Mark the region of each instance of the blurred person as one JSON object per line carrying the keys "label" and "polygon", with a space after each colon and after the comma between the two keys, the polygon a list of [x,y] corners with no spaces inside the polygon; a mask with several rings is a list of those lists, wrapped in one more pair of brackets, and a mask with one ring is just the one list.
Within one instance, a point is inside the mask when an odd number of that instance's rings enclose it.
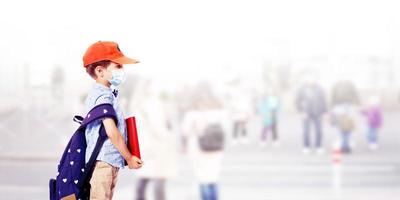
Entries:
{"label": "blurred person", "polygon": [[237,144],[238,141],[245,144],[249,142],[249,138],[247,128],[247,124],[250,117],[252,111],[252,107],[250,99],[246,96],[247,95],[243,93],[241,94],[237,94],[232,101],[232,115],[231,115],[233,123],[233,144]]}
{"label": "blurred person", "polygon": [[254,106],[251,95],[250,88],[247,87],[242,77],[236,77],[228,82],[226,90],[227,92],[227,100],[226,102],[229,109],[230,115],[230,120],[232,124],[232,138],[231,142],[234,146],[239,142],[245,144],[249,142],[249,137],[247,129],[247,124],[254,110]]}
{"label": "blurred person", "polygon": [[119,169],[124,168],[126,161],[130,169],[137,169],[141,167],[143,163],[138,157],[132,155],[128,149],[126,144],[127,140],[127,133],[124,115],[118,101],[116,89],[124,82],[125,76],[123,64],[135,64],[139,61],[124,56],[120,50],[116,42],[100,41],[91,45],[86,51],[83,58],[84,66],[87,73],[96,81],[86,99],[85,103],[87,112],[96,106],[102,104],[112,104],[117,114],[118,121],[117,125],[112,118],[105,118],[94,122],[88,125],[85,132],[87,145],[86,154],[86,161],[87,163],[95,147],[101,125],[103,124],[105,128],[108,137],[105,141],[98,155],[97,159],[90,182],[91,187],[90,192],[90,199],[103,200],[108,200],[112,199],[116,184]]}
{"label": "blurred person", "polygon": [[195,176],[200,185],[201,200],[218,200],[218,183],[220,174],[224,140],[224,133],[226,133],[226,126],[224,126],[226,121],[227,115],[219,101],[212,96],[199,93],[201,97],[196,98],[193,109],[187,112],[184,118],[182,126],[182,132],[186,142],[184,144],[194,171]]}
{"label": "blurred person", "polygon": [[355,106],[359,103],[359,99],[358,92],[356,88],[352,82],[344,80],[345,81],[340,81],[335,84],[332,91],[332,109],[331,122],[338,130],[340,138],[340,148],[343,153],[351,153],[351,134],[355,128],[355,110],[356,110]]}
{"label": "blurred person", "polygon": [[369,148],[372,150],[376,150],[378,147],[378,131],[382,124],[383,119],[382,118],[382,110],[380,104],[380,100],[378,96],[371,96],[368,101],[367,105],[362,109],[362,114],[365,116],[368,128],[367,133],[367,139],[369,144]]}
{"label": "blurred person", "polygon": [[143,158],[146,158],[146,165],[142,167],[140,171],[136,172],[139,179],[136,190],[136,200],[146,200],[146,190],[149,183],[154,183],[154,199],[159,200],[166,200],[166,194],[165,189],[166,181],[176,175],[176,151],[175,138],[170,126],[168,124],[166,102],[161,99],[161,94],[160,90],[154,82],[146,81],[140,97],[140,103],[135,105],[137,113],[138,123],[140,123],[140,130],[141,134],[140,141],[141,149]]}
{"label": "blurred person", "polygon": [[268,132],[272,132],[272,139],[274,146],[278,146],[279,144],[277,128],[278,124],[278,115],[280,104],[278,97],[271,91],[273,90],[268,90],[263,96],[258,106],[258,113],[261,115],[262,121],[261,142],[261,146],[265,146],[267,141]]}
{"label": "blurred person", "polygon": [[301,113],[303,125],[303,154],[309,154],[311,145],[310,142],[310,128],[312,124],[315,128],[315,132],[316,136],[315,145],[318,154],[323,154],[324,150],[322,144],[322,138],[323,134],[322,123],[323,115],[327,112],[325,94],[321,86],[317,83],[316,78],[314,73],[308,73],[305,77],[305,82],[300,88],[297,94],[296,99],[296,104],[297,110]]}
{"label": "blurred person", "polygon": [[350,143],[351,135],[355,127],[355,119],[354,121],[355,115],[355,110],[353,105],[349,103],[341,103],[336,105],[335,105],[332,110],[331,121],[332,125],[336,126],[338,130],[340,141],[340,145],[339,149],[340,149],[342,153],[351,153],[351,147]]}

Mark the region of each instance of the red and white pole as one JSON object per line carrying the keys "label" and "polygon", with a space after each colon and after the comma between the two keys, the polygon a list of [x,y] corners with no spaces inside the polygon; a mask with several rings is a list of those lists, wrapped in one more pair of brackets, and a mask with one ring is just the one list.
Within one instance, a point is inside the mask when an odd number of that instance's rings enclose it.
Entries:
{"label": "red and white pole", "polygon": [[342,153],[340,149],[334,149],[332,153],[332,185],[335,196],[340,197],[342,193]]}

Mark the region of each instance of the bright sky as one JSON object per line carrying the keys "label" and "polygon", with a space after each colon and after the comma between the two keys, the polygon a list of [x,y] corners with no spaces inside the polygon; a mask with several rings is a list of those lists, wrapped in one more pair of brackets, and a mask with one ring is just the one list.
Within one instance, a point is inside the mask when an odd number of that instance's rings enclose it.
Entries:
{"label": "bright sky", "polygon": [[375,0],[337,0],[333,1],[317,0],[280,0],[272,1],[262,0],[258,1],[244,0],[206,0],[201,1],[179,0],[129,0],[125,1],[119,0],[108,1],[94,0],[88,1],[34,0],[12,0],[0,2],[0,22],[1,26],[0,37],[0,66],[27,63],[32,67],[32,82],[41,82],[46,74],[56,64],[65,67],[69,80],[75,81],[83,80],[90,82],[89,78],[83,71],[81,58],[87,46],[98,40],[112,40],[117,41],[126,55],[138,58],[143,62],[128,69],[171,82],[188,81],[203,77],[218,76],[231,67],[243,71],[248,75],[256,73],[262,62],[266,60],[299,59],[323,55],[337,56],[346,55],[365,55],[390,56],[400,43],[400,4],[395,1]]}

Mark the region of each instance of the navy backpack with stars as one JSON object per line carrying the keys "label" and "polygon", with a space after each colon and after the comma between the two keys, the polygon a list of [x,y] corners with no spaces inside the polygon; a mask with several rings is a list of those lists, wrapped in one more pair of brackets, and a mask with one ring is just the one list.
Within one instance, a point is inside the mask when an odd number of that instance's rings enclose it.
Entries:
{"label": "navy backpack with stars", "polygon": [[90,194],[90,179],[93,172],[96,160],[104,142],[107,138],[105,129],[102,123],[99,132],[99,136],[92,154],[88,162],[85,164],[85,159],[86,147],[87,147],[85,135],[86,126],[97,119],[101,119],[106,117],[114,119],[115,123],[117,123],[116,113],[111,104],[99,104],[89,111],[85,118],[78,116],[74,116],[74,121],[80,123],[80,125],[71,138],[63,154],[58,167],[58,171],[56,179],[50,179],[49,183],[50,195],[50,200],[61,200],[59,199],[67,200],[71,199],[82,200],[89,200]]}

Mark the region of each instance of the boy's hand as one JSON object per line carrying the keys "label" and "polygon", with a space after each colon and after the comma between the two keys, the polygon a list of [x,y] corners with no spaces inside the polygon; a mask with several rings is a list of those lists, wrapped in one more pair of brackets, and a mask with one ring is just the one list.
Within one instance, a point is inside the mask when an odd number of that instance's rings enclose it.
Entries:
{"label": "boy's hand", "polygon": [[122,135],[119,131],[113,119],[109,118],[107,118],[102,121],[106,130],[107,135],[113,145],[116,147],[123,157],[127,162],[129,168],[132,169],[137,169],[141,167],[142,167],[143,162],[137,157],[132,155],[129,151],[123,138],[122,139]]}
{"label": "boy's hand", "polygon": [[130,160],[127,160],[128,165],[129,169],[138,169],[142,167],[143,163],[138,157],[134,156],[132,156]]}

